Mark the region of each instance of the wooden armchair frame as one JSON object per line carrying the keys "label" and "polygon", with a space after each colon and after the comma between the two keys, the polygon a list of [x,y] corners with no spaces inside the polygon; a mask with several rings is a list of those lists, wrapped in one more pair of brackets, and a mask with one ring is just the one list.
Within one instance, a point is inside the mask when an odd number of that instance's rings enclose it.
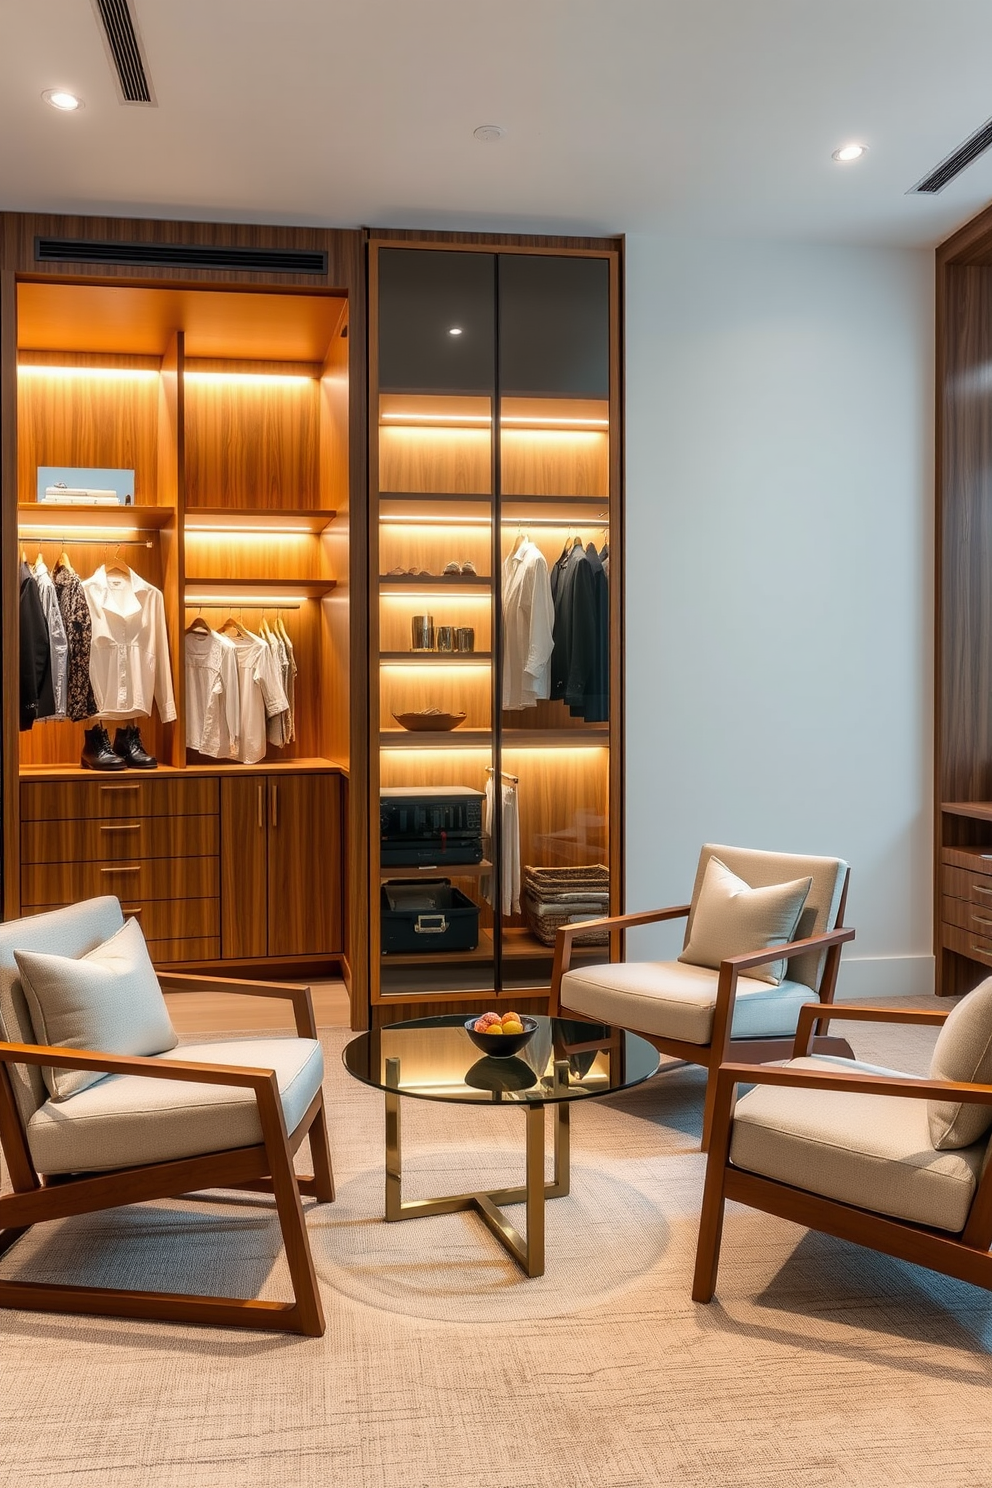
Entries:
{"label": "wooden armchair frame", "polygon": [[[716,1104],[718,1069],[731,1058],[747,1065],[788,1058],[793,1046],[793,1037],[733,1039],[731,1033],[739,977],[768,962],[812,951],[826,950],[826,959],[818,993],[821,1006],[833,1005],[842,945],[855,939],[855,929],[842,926],[850,875],[846,873],[835,929],[784,945],[726,959],[720,964],[712,1033],[710,1044],[700,1044],[635,1030],[661,1052],[685,1064],[700,1065],[708,1070],[701,1147],[705,1152],[709,1146]],[[574,939],[592,929],[607,929],[611,936],[611,963],[620,959],[614,952],[619,940],[617,933],[636,926],[688,917],[692,905],[684,904],[656,910],[605,917],[557,929],[551,988],[550,1016],[561,1016],[561,985],[564,974],[570,970]],[[828,1036],[821,1028],[815,1041],[816,1052],[854,1057],[846,1040]]]}
{"label": "wooden armchair frame", "polygon": [[[992,1163],[980,1178],[964,1230],[957,1235],[869,1211],[733,1167],[728,1159],[738,1083],[775,1085],[818,1090],[850,1091],[882,1096],[992,1104],[992,1085],[914,1078],[767,1067],[757,1070],[738,1063],[728,1063],[718,1071],[715,1115],[707,1166],[692,1294],[694,1301],[709,1303],[716,1287],[725,1203],[730,1200],[992,1290]],[[801,1013],[792,1057],[805,1057],[812,1052],[814,1025],[836,1020],[942,1025],[949,1011],[833,1006],[825,1018],[821,1004],[806,1004]]]}
{"label": "wooden armchair frame", "polygon": [[[15,1192],[0,1197],[0,1256],[12,1247],[34,1224],[214,1188],[260,1191],[274,1194],[294,1295],[293,1303],[0,1280],[0,1307],[185,1322],[323,1335],[325,1324],[301,1203],[301,1193],[327,1203],[335,1198],[322,1090],[318,1092],[293,1132],[287,1131],[275,1073],[264,1068],[111,1055],[102,1052],[0,1042],[0,1140]],[[194,1083],[239,1087],[253,1091],[264,1139],[259,1145],[105,1172],[41,1178],[34,1165],[7,1068],[16,1064],[44,1065]],[[302,1038],[317,1038],[310,989],[306,986],[162,973],[158,977],[164,993],[206,991],[291,1000],[298,1034]],[[308,1136],[314,1173],[300,1178],[294,1171],[293,1156]]]}

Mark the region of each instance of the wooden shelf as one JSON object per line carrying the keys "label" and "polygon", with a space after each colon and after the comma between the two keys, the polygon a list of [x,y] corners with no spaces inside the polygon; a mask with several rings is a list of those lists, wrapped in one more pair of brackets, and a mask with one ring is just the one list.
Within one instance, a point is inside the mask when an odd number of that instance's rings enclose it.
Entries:
{"label": "wooden shelf", "polygon": [[[439,964],[458,964],[492,960],[494,956],[493,936],[491,930],[480,930],[478,947],[472,951],[429,951],[421,953],[382,954],[381,961],[383,966],[422,966],[426,969]],[[526,929],[510,928],[503,931],[502,955],[504,960],[520,960],[538,957],[553,958],[554,948],[545,945]],[[573,947],[573,959],[590,959],[608,955],[609,947]],[[437,997],[458,995],[450,992],[437,992]],[[456,876],[452,871],[444,876]]]}
{"label": "wooden shelf", "polygon": [[453,730],[437,731],[417,731],[398,729],[387,729],[380,732],[380,748],[439,748],[492,747],[492,734],[491,730],[458,728]]}
{"label": "wooden shelf", "polygon": [[955,803],[941,803],[941,812],[977,820],[992,822],[992,802],[959,802]]}
{"label": "wooden shelf", "polygon": [[256,508],[237,509],[228,507],[210,507],[196,506],[185,510],[185,530],[188,535],[199,533],[247,533],[254,532],[279,534],[292,533],[308,533],[319,536],[337,516],[336,510],[264,510]]}
{"label": "wooden shelf", "polygon": [[415,575],[403,576],[390,574],[379,576],[379,583],[381,587],[428,589],[438,595],[462,593],[491,588],[491,577],[484,575],[445,576],[441,575]]}
{"label": "wooden shelf", "polygon": [[[291,601],[322,598],[336,587],[337,580],[304,581],[290,578],[276,579],[255,578],[247,579],[192,578],[186,575],[185,589],[236,605],[241,601],[245,604],[265,602],[268,595],[274,596],[272,603],[276,608],[279,596],[292,596]],[[196,601],[186,597],[185,602],[187,608],[196,608]]]}
{"label": "wooden shelf", "polygon": [[[282,773],[315,774],[348,773],[347,767],[336,761],[320,757],[300,757],[283,759],[268,759],[252,764],[245,764],[235,761],[197,761],[178,767],[160,763],[156,769],[140,772],[141,779],[201,777],[223,775],[268,775]],[[134,781],[139,777],[139,772],[100,772],[74,765],[53,764],[49,765],[21,765],[19,772],[20,781],[60,781],[93,780],[112,773],[117,780]]]}
{"label": "wooden shelf", "polygon": [[52,531],[54,541],[63,532],[92,529],[153,531],[162,529],[175,522],[175,507],[138,505],[124,506],[57,506],[40,503],[21,503],[17,507],[18,527],[20,532],[26,533],[38,530]]}
{"label": "wooden shelf", "polygon": [[465,877],[479,877],[492,871],[492,863],[486,859],[476,864],[459,864],[443,863],[427,866],[395,866],[387,871],[380,863],[380,882],[384,883],[408,879],[435,879],[439,876],[452,878]]}
{"label": "wooden shelf", "polygon": [[609,726],[592,725],[582,728],[551,730],[539,729],[522,729],[504,728],[502,735],[502,746],[507,749],[515,749],[531,747],[549,748],[606,747],[609,742]]}
{"label": "wooden shelf", "polygon": [[421,665],[430,664],[455,665],[488,664],[492,660],[490,651],[455,652],[419,651],[415,652],[399,651],[382,651],[380,655],[380,661],[391,664],[402,664]]}

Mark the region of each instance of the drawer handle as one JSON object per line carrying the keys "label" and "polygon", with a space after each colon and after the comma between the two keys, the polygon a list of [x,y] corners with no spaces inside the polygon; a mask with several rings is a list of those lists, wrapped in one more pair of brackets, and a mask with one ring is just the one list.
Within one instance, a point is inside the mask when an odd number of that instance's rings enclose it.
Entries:
{"label": "drawer handle", "polygon": [[273,828],[278,828],[278,784],[272,781],[270,785],[271,797],[271,824]]}
{"label": "drawer handle", "polygon": [[258,825],[260,829],[264,829],[264,783],[259,783],[257,790],[257,803]]}
{"label": "drawer handle", "polygon": [[104,867],[100,869],[100,873],[105,875],[125,873],[140,873],[141,869],[141,865],[121,865],[112,867]]}
{"label": "drawer handle", "polygon": [[140,919],[140,918],[143,913],[143,906],[122,906],[122,912],[123,914],[132,916]]}
{"label": "drawer handle", "polygon": [[992,895],[992,888],[975,884],[973,887],[973,891],[977,894]]}
{"label": "drawer handle", "polygon": [[982,925],[992,926],[992,920],[979,914],[973,912],[971,916],[972,920]]}
{"label": "drawer handle", "polygon": [[98,788],[101,792],[112,793],[137,792],[140,791],[140,785],[136,783],[128,785],[102,785]]}
{"label": "drawer handle", "polygon": [[974,952],[978,953],[980,955],[988,956],[992,955],[992,945],[987,944],[983,946],[972,944],[970,948]]}
{"label": "drawer handle", "polygon": [[133,823],[114,825],[101,825],[100,831],[106,833],[136,831],[140,831],[141,827],[141,823],[135,822]]}

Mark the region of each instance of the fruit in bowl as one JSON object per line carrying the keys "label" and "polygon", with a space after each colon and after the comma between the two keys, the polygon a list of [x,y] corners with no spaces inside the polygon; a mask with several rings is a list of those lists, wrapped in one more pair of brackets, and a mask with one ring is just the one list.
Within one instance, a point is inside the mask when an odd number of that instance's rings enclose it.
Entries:
{"label": "fruit in bowl", "polygon": [[505,1057],[515,1054],[530,1040],[538,1026],[537,1019],[509,1011],[502,1014],[495,1012],[487,1012],[477,1017],[466,1020],[465,1027],[471,1041],[486,1054]]}

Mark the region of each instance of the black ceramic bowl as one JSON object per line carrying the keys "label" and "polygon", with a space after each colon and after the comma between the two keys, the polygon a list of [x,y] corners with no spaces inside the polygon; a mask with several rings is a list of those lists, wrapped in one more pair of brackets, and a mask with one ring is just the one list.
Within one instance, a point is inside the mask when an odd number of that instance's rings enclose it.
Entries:
{"label": "black ceramic bowl", "polygon": [[535,1018],[524,1015],[520,1015],[524,1032],[517,1034],[492,1034],[475,1031],[474,1025],[478,1016],[465,1020],[465,1029],[472,1042],[487,1055],[498,1057],[508,1057],[517,1054],[529,1041],[537,1030],[538,1024]]}

